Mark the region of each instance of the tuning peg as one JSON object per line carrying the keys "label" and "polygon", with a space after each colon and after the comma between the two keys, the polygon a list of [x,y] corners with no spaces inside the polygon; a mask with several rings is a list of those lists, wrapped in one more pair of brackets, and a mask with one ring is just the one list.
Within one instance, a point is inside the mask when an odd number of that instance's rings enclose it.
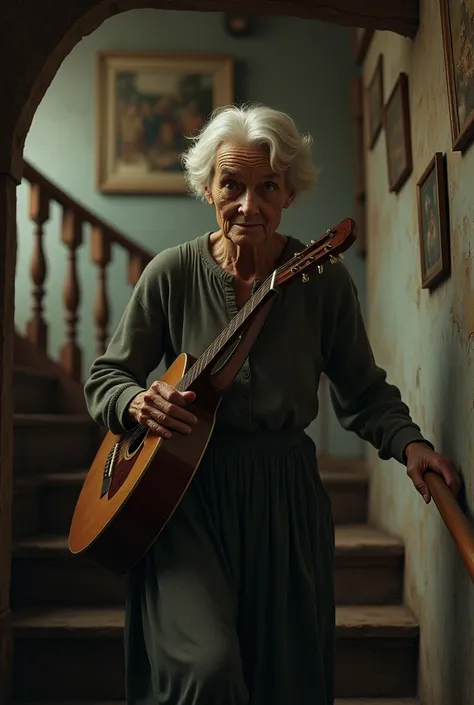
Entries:
{"label": "tuning peg", "polygon": [[317,266],[318,274],[322,274],[324,270],[324,269],[323,265],[319,265]]}
{"label": "tuning peg", "polygon": [[337,257],[330,255],[329,258],[330,263],[333,264],[337,263],[338,261]]}
{"label": "tuning peg", "polygon": [[345,256],[344,253],[340,253],[339,256],[340,259],[343,260],[344,260]]}
{"label": "tuning peg", "polygon": [[301,252],[295,252],[294,255],[294,257],[299,257],[297,256],[301,255]]}
{"label": "tuning peg", "polygon": [[302,277],[302,282],[305,283],[309,282],[309,275],[307,273],[303,273],[301,279]]}

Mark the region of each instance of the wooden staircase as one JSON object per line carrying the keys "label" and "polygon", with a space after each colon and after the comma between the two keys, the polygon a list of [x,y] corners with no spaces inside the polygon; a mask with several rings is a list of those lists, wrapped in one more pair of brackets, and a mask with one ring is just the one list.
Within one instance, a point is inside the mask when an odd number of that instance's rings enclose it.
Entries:
{"label": "wooden staircase", "polygon": [[[61,412],[58,402],[58,378],[53,374],[19,365],[14,374],[15,446],[14,542],[11,597],[14,629],[14,700],[26,702],[86,702],[123,700],[123,610],[125,582],[68,553],[67,534],[72,513],[87,467],[100,440],[97,430],[86,414]],[[368,479],[364,464],[358,461],[330,462],[322,462],[322,475],[332,500],[336,526],[337,667],[336,692],[341,704],[392,705],[417,694],[418,624],[402,603],[404,549],[399,541],[366,524]],[[54,453],[47,455],[54,442]],[[371,698],[356,701],[346,698]]]}
{"label": "wooden staircase", "polygon": [[[106,274],[113,247],[121,248],[128,258],[128,282],[135,284],[152,255],[78,203],[26,162],[24,176],[30,184],[30,217],[34,225],[35,244],[31,264],[33,307],[25,338],[15,336],[14,403],[14,483],[11,599],[14,643],[13,700],[22,703],[69,703],[73,705],[110,705],[124,700],[123,617],[125,582],[68,553],[67,535],[72,514],[87,469],[99,445],[101,433],[87,415],[81,383],[81,349],[77,341],[77,324],[80,299],[76,252],[82,241],[82,225],[91,225],[91,259],[99,274],[94,318],[99,354],[106,346],[109,311]],[[336,566],[337,630],[336,683],[337,705],[415,705],[417,686],[419,628],[415,618],[402,604],[404,545],[367,524],[368,473],[363,461],[321,461],[321,472],[332,501],[336,527]],[[64,292],[66,336],[59,363],[47,356],[47,324],[42,312],[46,273],[44,226],[48,220],[51,201],[59,204],[63,211],[61,239],[68,250],[68,266]]]}

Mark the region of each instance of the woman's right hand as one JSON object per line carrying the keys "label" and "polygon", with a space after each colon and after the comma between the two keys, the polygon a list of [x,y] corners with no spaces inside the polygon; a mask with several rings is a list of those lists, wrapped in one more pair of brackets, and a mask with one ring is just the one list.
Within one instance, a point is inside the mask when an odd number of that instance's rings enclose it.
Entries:
{"label": "woman's right hand", "polygon": [[169,438],[173,435],[170,431],[175,430],[187,435],[192,432],[192,426],[198,422],[196,416],[185,408],[188,403],[194,401],[196,394],[190,391],[180,392],[165,382],[159,380],[152,383],[149,389],[134,397],[128,407],[128,413],[138,423],[149,428],[154,433],[164,438]]}

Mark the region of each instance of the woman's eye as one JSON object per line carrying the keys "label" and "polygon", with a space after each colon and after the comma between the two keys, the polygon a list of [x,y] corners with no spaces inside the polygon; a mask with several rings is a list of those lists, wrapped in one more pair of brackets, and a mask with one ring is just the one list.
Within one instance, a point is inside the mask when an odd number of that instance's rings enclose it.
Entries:
{"label": "woman's eye", "polygon": [[277,189],[277,185],[273,182],[265,182],[265,190],[268,191],[273,191]]}
{"label": "woman's eye", "polygon": [[224,183],[224,188],[227,190],[232,190],[237,186],[236,182],[232,181],[228,181]]}

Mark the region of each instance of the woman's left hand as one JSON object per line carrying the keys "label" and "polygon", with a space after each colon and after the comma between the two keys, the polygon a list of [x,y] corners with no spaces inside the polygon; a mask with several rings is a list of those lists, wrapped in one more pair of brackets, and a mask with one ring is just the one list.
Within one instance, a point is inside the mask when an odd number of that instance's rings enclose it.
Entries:
{"label": "woman's left hand", "polygon": [[455,496],[460,492],[462,482],[459,475],[448,458],[441,456],[424,443],[420,442],[412,442],[406,447],[405,452],[407,463],[407,473],[417,490],[423,497],[424,501],[428,504],[431,499],[431,495],[423,476],[425,472],[430,471],[435,472],[441,476]]}

